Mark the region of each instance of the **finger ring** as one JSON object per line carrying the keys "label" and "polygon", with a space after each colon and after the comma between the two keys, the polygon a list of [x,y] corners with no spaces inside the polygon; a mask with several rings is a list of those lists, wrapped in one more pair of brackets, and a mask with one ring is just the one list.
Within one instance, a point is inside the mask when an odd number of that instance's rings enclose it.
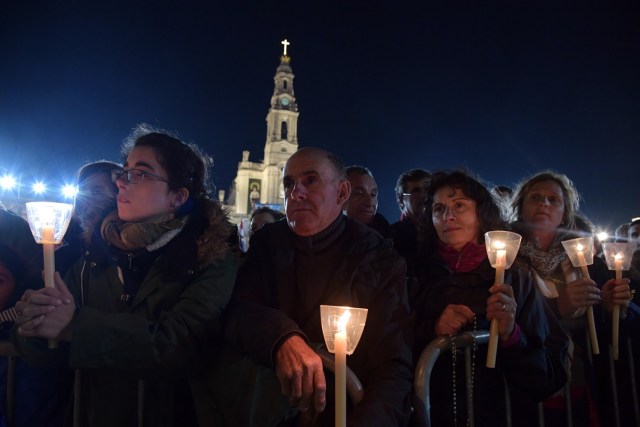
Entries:
{"label": "finger ring", "polygon": [[504,302],[502,305],[502,311],[506,311],[506,306],[507,306]]}

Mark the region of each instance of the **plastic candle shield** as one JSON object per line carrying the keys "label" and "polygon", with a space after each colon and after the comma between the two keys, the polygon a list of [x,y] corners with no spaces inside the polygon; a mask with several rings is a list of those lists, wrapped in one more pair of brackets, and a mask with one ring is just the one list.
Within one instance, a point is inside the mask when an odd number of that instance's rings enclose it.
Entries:
{"label": "plastic candle shield", "polygon": [[519,234],[507,231],[491,231],[486,233],[485,234],[485,242],[488,258],[493,268],[500,266],[508,269],[513,263],[517,255],[522,238]]}
{"label": "plastic candle shield", "polygon": [[363,332],[367,316],[368,310],[363,308],[355,308],[343,306],[337,306],[321,305],[320,309],[322,330],[327,348],[329,352],[334,353],[335,349],[334,342],[336,333],[341,332],[346,333],[347,345],[346,354],[352,355],[358,344]]}
{"label": "plastic candle shield", "polygon": [[574,267],[580,267],[593,264],[594,250],[594,244],[593,237],[589,236],[590,237],[585,237],[568,240],[561,242],[571,262]]}
{"label": "plastic candle shield", "polygon": [[629,270],[632,260],[634,250],[636,247],[636,243],[603,243],[603,250],[606,262],[609,270]]}
{"label": "plastic candle shield", "polygon": [[38,244],[59,244],[62,240],[67,229],[73,212],[73,205],[69,204],[48,202],[28,202],[26,206],[28,221],[33,237]]}

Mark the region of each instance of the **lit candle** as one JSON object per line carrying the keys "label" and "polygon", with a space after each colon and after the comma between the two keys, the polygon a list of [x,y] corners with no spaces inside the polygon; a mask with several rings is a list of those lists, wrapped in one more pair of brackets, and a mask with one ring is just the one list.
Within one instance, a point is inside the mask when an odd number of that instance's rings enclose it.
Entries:
{"label": "lit candle", "polygon": [[338,330],[335,334],[334,339],[335,367],[335,425],[338,427],[346,427],[346,367],[347,341],[346,326],[351,314],[349,311],[345,311],[338,321]]}
{"label": "lit candle", "polygon": [[[612,319],[612,335],[613,359],[618,361],[619,353],[619,324],[620,306],[616,303],[613,308]],[[615,278],[616,282],[620,281],[622,278],[623,261],[624,255],[621,251],[620,253],[616,254],[614,259],[615,273]]]}
{"label": "lit candle", "polygon": [[43,255],[44,259],[44,273],[45,287],[55,287],[54,281],[55,263],[54,253],[55,251],[55,242],[54,225],[44,225],[42,229]]}
{"label": "lit candle", "polygon": [[[490,329],[490,334],[488,346],[488,350],[486,363],[486,367],[491,368],[495,368],[499,334],[498,322],[495,318],[491,320]],[[504,276],[506,265],[506,254],[505,243],[498,240],[493,243],[493,246],[498,249],[496,252],[496,262],[495,283],[504,284]]]}
{"label": "lit candle", "polygon": [[[593,354],[599,354],[599,348],[595,326],[595,323],[593,311],[593,307],[588,305],[587,311],[587,315],[588,325],[591,341]],[[579,264],[584,278],[590,279],[586,260],[583,253],[584,247],[582,244],[578,243],[576,246],[578,262]]]}

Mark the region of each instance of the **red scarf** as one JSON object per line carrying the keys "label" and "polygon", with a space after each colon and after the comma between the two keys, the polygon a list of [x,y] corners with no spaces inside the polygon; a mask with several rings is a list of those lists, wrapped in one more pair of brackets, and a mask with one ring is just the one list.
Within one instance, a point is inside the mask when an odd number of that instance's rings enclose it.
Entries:
{"label": "red scarf", "polygon": [[448,267],[454,272],[468,272],[477,268],[487,257],[486,248],[484,244],[479,245],[473,242],[468,243],[459,251],[458,251],[438,240],[438,253]]}

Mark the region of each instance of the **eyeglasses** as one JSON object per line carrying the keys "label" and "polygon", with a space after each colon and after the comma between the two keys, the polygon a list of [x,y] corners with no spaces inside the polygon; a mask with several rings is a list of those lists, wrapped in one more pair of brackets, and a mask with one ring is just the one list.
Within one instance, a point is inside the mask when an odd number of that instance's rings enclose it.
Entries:
{"label": "eyeglasses", "polygon": [[457,200],[450,207],[440,203],[434,205],[432,208],[432,217],[439,219],[444,217],[447,211],[451,214],[456,215],[462,214],[470,209],[473,205],[473,201],[469,199],[465,199],[461,200]]}
{"label": "eyeglasses", "polygon": [[138,184],[142,182],[145,177],[153,178],[153,180],[165,182],[169,184],[173,184],[172,182],[158,175],[145,171],[138,169],[131,169],[127,170],[123,169],[113,169],[111,172],[111,178],[114,183],[116,183],[118,179],[123,179],[127,183],[134,184]]}

